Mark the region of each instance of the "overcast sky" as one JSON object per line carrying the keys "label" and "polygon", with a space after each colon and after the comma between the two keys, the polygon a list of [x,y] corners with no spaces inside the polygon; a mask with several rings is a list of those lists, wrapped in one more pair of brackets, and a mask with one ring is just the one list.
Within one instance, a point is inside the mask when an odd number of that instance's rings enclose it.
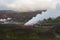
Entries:
{"label": "overcast sky", "polygon": [[51,13],[51,14],[48,15],[54,14],[52,15],[57,15],[57,12],[59,16],[60,14],[59,10],[60,12],[60,0],[0,0],[0,10],[8,10],[6,9],[13,10],[39,10],[50,9],[54,12],[52,14],[51,12],[51,11],[47,13]]}
{"label": "overcast sky", "polygon": [[0,0],[0,9],[7,9],[20,10],[25,10],[23,9],[28,10],[37,10],[50,8],[52,9],[56,9],[56,7],[59,3],[60,5],[60,0]]}

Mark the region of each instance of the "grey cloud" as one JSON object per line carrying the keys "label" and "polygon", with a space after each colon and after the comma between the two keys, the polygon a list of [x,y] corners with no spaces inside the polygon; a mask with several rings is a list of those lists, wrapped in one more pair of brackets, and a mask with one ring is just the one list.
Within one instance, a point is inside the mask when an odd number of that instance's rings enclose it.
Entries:
{"label": "grey cloud", "polygon": [[[45,0],[0,0],[0,9],[13,9],[14,10],[16,9],[16,10],[20,10],[20,9],[30,9],[30,10],[33,9],[36,10],[36,9],[41,9],[38,7],[45,6],[42,8],[47,7],[47,5],[49,6],[51,6],[50,2],[49,5],[47,4],[48,0],[45,1]],[[12,6],[11,7],[8,7],[8,5],[10,6],[10,5],[16,6],[17,5],[17,7],[14,8],[12,8]],[[56,6],[56,5],[52,5],[52,7]],[[56,2],[56,1],[59,2],[59,0],[58,1],[57,0],[54,0]],[[49,1],[52,2],[52,0]],[[44,4],[46,4],[44,5]],[[17,4],[18,4],[18,5]],[[41,5],[42,4],[42,5]]]}

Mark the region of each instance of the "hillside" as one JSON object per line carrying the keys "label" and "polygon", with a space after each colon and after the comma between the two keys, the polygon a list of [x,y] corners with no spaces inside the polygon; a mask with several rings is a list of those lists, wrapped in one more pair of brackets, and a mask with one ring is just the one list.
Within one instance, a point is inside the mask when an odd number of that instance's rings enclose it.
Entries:
{"label": "hillside", "polygon": [[[17,20],[18,18],[18,22],[20,19],[20,21],[23,20],[28,20],[32,18],[34,16],[39,13],[41,14],[43,12],[39,10],[35,11],[24,12],[20,12],[9,10],[0,10],[0,19],[3,18],[8,18],[9,17],[13,19],[13,20]],[[43,11],[45,11],[44,9]]]}

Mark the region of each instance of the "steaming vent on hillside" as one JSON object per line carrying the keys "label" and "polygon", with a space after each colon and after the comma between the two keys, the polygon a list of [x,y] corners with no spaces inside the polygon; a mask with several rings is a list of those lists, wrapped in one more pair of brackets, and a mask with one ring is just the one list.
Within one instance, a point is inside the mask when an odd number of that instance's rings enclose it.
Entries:
{"label": "steaming vent on hillside", "polygon": [[[33,25],[39,22],[39,21],[45,19],[41,17],[45,16],[43,15],[44,13],[43,14],[39,13],[37,15],[30,20],[24,24],[27,28],[31,28],[35,26]],[[43,11],[45,10],[42,11],[45,12],[47,10]]]}
{"label": "steaming vent on hillside", "polygon": [[[60,15],[56,16],[57,15],[53,13],[54,11],[50,9],[49,8],[46,12],[42,12],[42,14],[39,13],[34,17],[24,24],[26,26],[31,28],[32,27],[40,21],[44,20],[45,19],[51,18],[55,18],[59,16],[60,16]],[[51,14],[52,13],[54,14]]]}
{"label": "steaming vent on hillside", "polygon": [[30,20],[23,25],[33,25],[39,22],[39,21],[44,19],[44,17],[43,17],[45,13],[42,14],[38,13],[37,15]]}

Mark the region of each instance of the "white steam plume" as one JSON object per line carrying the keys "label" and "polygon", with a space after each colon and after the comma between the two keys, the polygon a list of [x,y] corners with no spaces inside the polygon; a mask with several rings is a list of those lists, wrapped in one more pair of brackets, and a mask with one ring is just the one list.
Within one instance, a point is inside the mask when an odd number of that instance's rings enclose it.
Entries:
{"label": "white steam plume", "polygon": [[[60,16],[60,14],[52,10],[48,10],[46,12],[44,12],[41,14],[37,14],[36,17],[34,17],[23,25],[33,25],[39,22],[39,21],[42,21],[43,19],[48,19],[48,18],[56,18],[56,17]],[[57,14],[54,13],[57,13]],[[58,14],[58,15],[57,14]]]}

